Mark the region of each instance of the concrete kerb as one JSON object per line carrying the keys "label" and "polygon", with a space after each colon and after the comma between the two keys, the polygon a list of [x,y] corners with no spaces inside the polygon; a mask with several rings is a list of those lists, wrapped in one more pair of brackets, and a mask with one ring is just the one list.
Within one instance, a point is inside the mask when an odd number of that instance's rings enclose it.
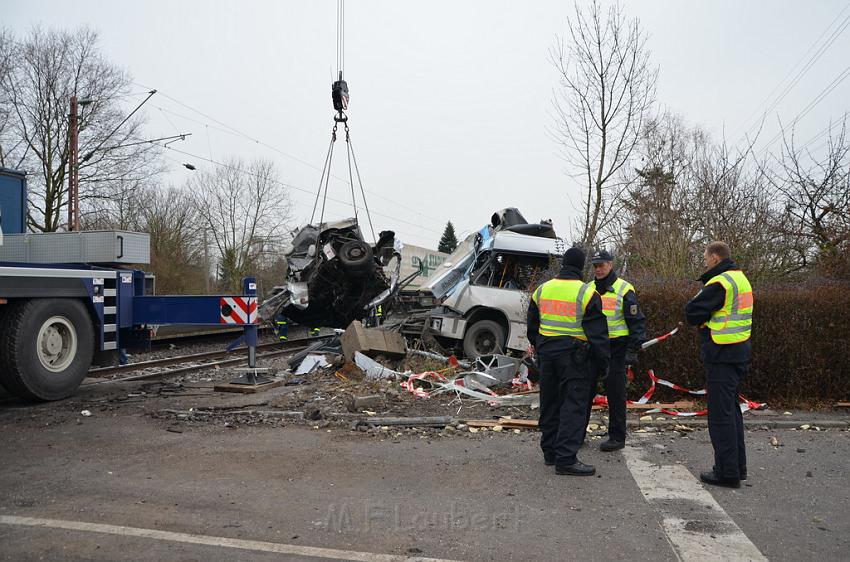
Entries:
{"label": "concrete kerb", "polygon": [[[744,418],[745,427],[752,429],[799,429],[805,424],[812,428],[831,429],[850,429],[850,421],[838,420],[773,420],[751,419]],[[707,419],[690,419],[668,418],[669,419],[647,421],[631,420],[627,421],[627,426],[631,428],[675,428],[675,426],[683,426],[695,428],[707,428]]]}
{"label": "concrete kerb", "polygon": [[[157,412],[162,415],[175,417],[179,419],[204,418],[230,416],[253,416],[272,419],[287,419],[295,421],[305,421],[304,411],[252,410],[178,410],[164,409]],[[773,420],[745,417],[745,426],[750,429],[801,429],[805,424],[811,429],[843,429],[850,430],[850,420],[819,419]],[[678,425],[696,429],[707,428],[707,418],[681,418],[667,417],[667,418],[641,421],[636,419],[627,421],[627,427],[634,429],[675,429]],[[365,415],[350,413],[329,413],[324,415],[324,419],[329,421],[352,422],[367,425],[383,425],[387,420],[383,418],[371,418]],[[420,425],[434,427],[438,425],[455,425],[469,420],[465,418],[441,417],[428,418],[428,423],[421,424],[416,422],[424,418],[410,418],[410,423],[404,423],[404,417],[398,417],[393,425],[413,427]]]}

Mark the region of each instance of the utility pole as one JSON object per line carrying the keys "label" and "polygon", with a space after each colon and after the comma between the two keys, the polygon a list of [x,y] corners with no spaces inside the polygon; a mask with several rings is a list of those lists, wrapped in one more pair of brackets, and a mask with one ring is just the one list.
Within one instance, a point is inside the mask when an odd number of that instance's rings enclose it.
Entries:
{"label": "utility pole", "polygon": [[69,160],[68,183],[68,231],[80,231],[79,196],[78,152],[79,146],[78,101],[76,96],[72,96],[70,100],[69,131]]}
{"label": "utility pole", "polygon": [[[68,231],[80,231],[80,204],[79,181],[79,128],[78,105],[86,106],[95,100],[86,98],[78,101],[77,96],[71,96],[70,101],[69,128],[69,141],[68,208]],[[125,123],[155,94],[157,90],[152,90],[144,100],[131,112],[92,150],[85,155],[82,160],[84,164],[93,157],[96,151],[100,150],[103,146],[115,133]],[[185,139],[185,135],[177,135],[181,140]],[[140,141],[144,142],[155,142],[153,141]]]}
{"label": "utility pole", "polygon": [[205,288],[206,294],[210,294],[210,272],[209,249],[207,231],[206,226],[204,229],[204,266]]}

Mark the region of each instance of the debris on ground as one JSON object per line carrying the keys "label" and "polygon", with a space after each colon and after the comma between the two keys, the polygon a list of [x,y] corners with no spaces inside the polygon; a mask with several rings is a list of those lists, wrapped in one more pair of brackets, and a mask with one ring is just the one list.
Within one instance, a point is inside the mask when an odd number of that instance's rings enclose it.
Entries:
{"label": "debris on ground", "polygon": [[354,364],[358,367],[365,373],[368,378],[375,379],[385,379],[396,380],[402,378],[403,374],[388,368],[358,351],[354,356]]}
{"label": "debris on ground", "polygon": [[406,356],[407,346],[404,338],[401,334],[384,330],[368,328],[364,327],[360,321],[353,321],[344,332],[341,338],[342,354],[350,361],[354,360],[354,355],[359,352],[371,358],[382,356],[391,359],[402,358]]}
{"label": "debris on ground", "polygon": [[330,365],[324,355],[312,354],[304,358],[295,373],[297,375],[304,375],[312,372],[318,368],[327,367]]}

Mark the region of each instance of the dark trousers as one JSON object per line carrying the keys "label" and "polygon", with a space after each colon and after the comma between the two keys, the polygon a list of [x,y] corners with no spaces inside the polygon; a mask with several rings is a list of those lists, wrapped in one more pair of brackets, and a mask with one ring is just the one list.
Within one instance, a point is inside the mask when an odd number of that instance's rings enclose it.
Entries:
{"label": "dark trousers", "polygon": [[627,350],[627,337],[619,337],[610,340],[611,348],[611,357],[609,365],[608,375],[604,382],[605,392],[607,397],[609,414],[608,433],[610,440],[624,442],[626,437],[626,373],[625,358]]}
{"label": "dark trousers", "polygon": [[576,363],[573,358],[573,352],[569,350],[552,355],[540,355],[540,409],[539,428],[541,432],[541,447],[545,458],[554,460],[557,466],[569,466],[577,461],[576,454],[585,436],[588,388],[590,379],[590,362]]}
{"label": "dark trousers", "polygon": [[600,372],[592,366],[591,371],[586,419],[586,425],[589,423],[593,402],[598,389],[598,381],[602,379],[608,401],[609,417],[609,438],[616,441],[624,442],[626,434],[626,388],[625,357],[627,349],[627,341],[625,337],[610,339],[611,355],[607,375]]}
{"label": "dark trousers", "polygon": [[748,363],[705,363],[708,400],[708,428],[714,452],[714,473],[722,478],[737,479],[747,472],[743,419],[738,400],[738,389],[741,379],[746,375]]}

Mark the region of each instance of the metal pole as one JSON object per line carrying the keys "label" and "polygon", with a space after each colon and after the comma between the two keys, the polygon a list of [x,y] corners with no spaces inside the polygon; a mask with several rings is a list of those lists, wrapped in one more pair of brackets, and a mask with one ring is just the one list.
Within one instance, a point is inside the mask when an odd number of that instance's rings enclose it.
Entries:
{"label": "metal pole", "polygon": [[69,132],[69,143],[68,198],[68,231],[80,231],[79,201],[78,146],[79,141],[78,106],[77,97],[73,95],[70,99]]}
{"label": "metal pole", "polygon": [[208,237],[208,232],[205,226],[204,231],[204,266],[205,288],[206,294],[210,294],[210,275],[211,277],[210,268],[209,254]]}
{"label": "metal pole", "polygon": [[[256,348],[258,341],[258,327],[255,320],[249,318],[249,324],[245,324],[244,333],[248,350],[248,358],[249,374],[252,384],[257,384],[256,373],[255,369],[257,365],[256,360]],[[249,296],[256,299],[256,280],[252,277],[243,278],[243,295]]]}

